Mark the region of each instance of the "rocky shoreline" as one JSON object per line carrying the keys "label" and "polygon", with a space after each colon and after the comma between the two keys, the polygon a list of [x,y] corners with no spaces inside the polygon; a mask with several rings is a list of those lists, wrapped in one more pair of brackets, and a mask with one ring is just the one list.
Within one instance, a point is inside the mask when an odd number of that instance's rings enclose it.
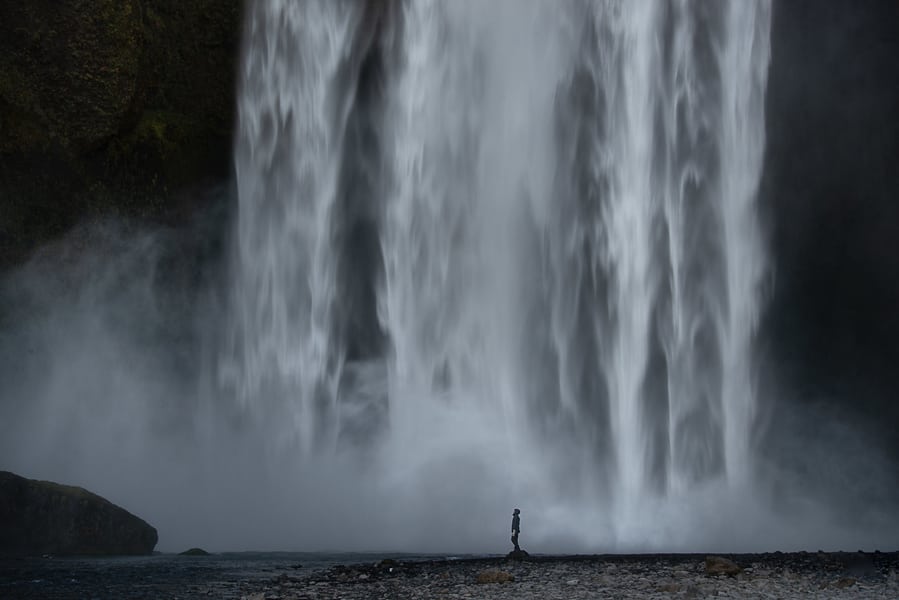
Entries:
{"label": "rocky shoreline", "polygon": [[899,598],[899,553],[777,553],[711,557],[703,555],[622,555],[538,557],[519,562],[502,558],[403,562],[387,560],[368,565],[338,566],[304,577],[293,577],[285,573],[260,586],[242,586],[243,600],[264,600],[412,598],[463,599],[467,598],[550,599],[593,598],[700,598],[717,597],[770,599],[806,597],[825,598]]}

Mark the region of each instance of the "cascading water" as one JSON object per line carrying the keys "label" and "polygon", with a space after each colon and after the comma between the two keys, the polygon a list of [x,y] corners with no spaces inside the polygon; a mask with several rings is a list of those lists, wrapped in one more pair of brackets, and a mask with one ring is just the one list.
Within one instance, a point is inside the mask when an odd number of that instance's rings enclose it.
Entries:
{"label": "cascading water", "polygon": [[678,527],[670,518],[704,490],[751,486],[755,397],[750,366],[767,260],[754,209],[764,143],[764,97],[768,60],[770,2],[653,1],[339,2],[255,2],[248,7],[235,158],[239,196],[232,326],[219,374],[248,413],[259,413],[300,466],[316,464],[361,497],[396,506],[367,519],[384,520],[384,544],[442,545],[416,526],[437,510],[460,524],[459,540],[485,548],[515,503],[534,514],[531,539],[619,547],[669,544]]}

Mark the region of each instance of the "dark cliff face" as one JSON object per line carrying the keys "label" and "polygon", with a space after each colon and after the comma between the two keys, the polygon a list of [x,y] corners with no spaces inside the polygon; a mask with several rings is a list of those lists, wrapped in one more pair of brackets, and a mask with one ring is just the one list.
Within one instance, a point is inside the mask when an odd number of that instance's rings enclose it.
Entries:
{"label": "dark cliff face", "polygon": [[767,100],[767,156],[762,188],[763,209],[772,229],[770,242],[775,271],[774,292],[762,333],[782,384],[792,390],[793,400],[839,404],[891,438],[894,450],[899,450],[895,424],[899,416],[899,404],[893,400],[899,381],[899,186],[899,2],[891,0],[780,0],[773,3],[772,51]]}
{"label": "dark cliff face", "polygon": [[114,136],[132,111],[137,92],[142,45],[140,9],[137,2],[64,2],[57,8],[57,2],[39,1],[29,3],[5,3],[0,12],[4,31],[0,43],[2,72],[0,87],[4,109],[3,118],[4,135],[0,140],[0,149],[5,153],[39,151],[53,145],[79,153],[98,145]]}
{"label": "dark cliff face", "polygon": [[151,554],[157,542],[157,531],[144,521],[102,498],[81,488],[27,479],[11,473],[0,471],[0,556],[30,556],[47,554],[62,555],[134,555]]}
{"label": "dark cliff face", "polygon": [[0,267],[17,262],[43,242],[64,232],[77,222],[93,216],[112,214],[158,218],[183,208],[184,188],[228,177],[234,110],[234,80],[238,53],[241,0],[163,0],[151,3],[138,0],[38,0],[24,3],[8,2],[0,5]]}

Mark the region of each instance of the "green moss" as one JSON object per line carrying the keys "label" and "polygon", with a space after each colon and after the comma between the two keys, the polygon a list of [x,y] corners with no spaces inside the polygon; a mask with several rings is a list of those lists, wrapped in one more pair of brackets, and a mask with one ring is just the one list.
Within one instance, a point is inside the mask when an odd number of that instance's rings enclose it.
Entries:
{"label": "green moss", "polygon": [[[209,153],[209,140],[215,138],[215,133],[210,131],[208,125],[195,117],[172,111],[160,110],[149,110],[143,112],[133,130],[112,142],[107,152],[107,168],[113,172],[127,171],[136,176],[143,175],[143,182],[168,188],[176,188],[196,180],[209,171],[209,160],[219,157]],[[219,145],[227,148],[227,137]]]}
{"label": "green moss", "polygon": [[127,145],[149,146],[157,150],[163,160],[175,158],[191,134],[199,134],[197,125],[184,115],[172,112],[151,110],[143,113],[140,120],[131,135],[125,141]]}

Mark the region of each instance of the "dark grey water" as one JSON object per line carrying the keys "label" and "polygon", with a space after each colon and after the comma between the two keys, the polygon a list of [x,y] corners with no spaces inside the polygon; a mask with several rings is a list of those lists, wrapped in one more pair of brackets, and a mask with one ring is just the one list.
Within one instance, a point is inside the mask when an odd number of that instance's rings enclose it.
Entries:
{"label": "dark grey water", "polygon": [[372,563],[385,558],[408,560],[451,558],[444,555],[421,555],[386,553],[232,552],[195,557],[172,554],[156,554],[151,556],[99,558],[90,557],[60,558],[0,559],[0,598],[33,599],[178,598],[238,598],[251,589],[258,590],[261,584],[284,576],[299,577],[340,564]]}

